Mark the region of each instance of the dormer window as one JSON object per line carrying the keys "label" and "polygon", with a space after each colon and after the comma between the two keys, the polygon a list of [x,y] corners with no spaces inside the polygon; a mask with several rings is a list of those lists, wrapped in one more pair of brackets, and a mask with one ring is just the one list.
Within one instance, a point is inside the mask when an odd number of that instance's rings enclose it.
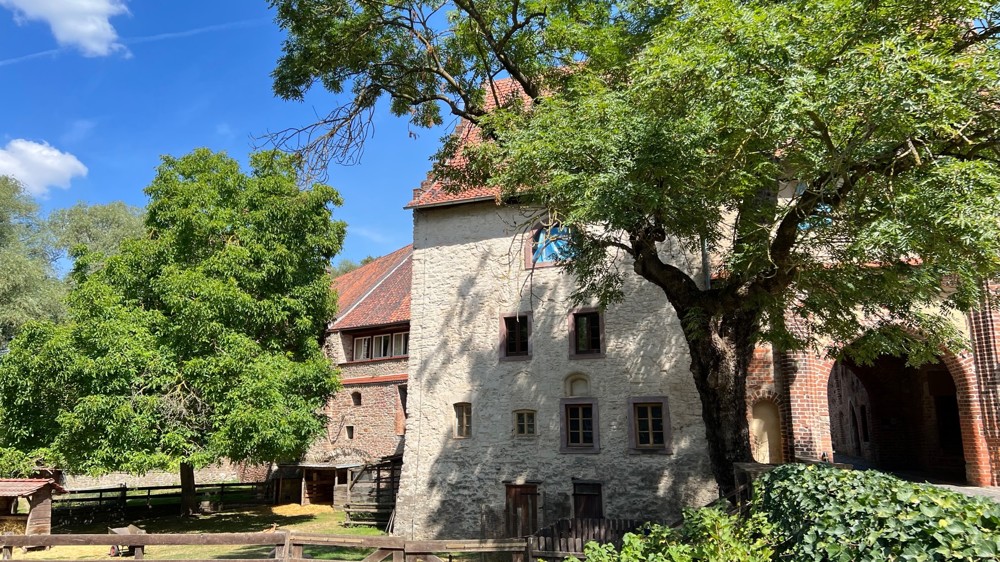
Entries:
{"label": "dormer window", "polygon": [[408,356],[408,332],[385,332],[379,334],[353,337],[353,355],[351,361],[380,360]]}

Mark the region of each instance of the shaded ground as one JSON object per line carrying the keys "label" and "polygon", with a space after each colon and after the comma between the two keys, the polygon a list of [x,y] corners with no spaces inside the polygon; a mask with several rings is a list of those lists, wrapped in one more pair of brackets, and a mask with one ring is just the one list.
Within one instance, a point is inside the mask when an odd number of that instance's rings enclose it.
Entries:
{"label": "shaded ground", "polygon": [[[151,533],[206,533],[278,531],[289,530],[307,533],[358,535],[383,535],[382,531],[369,527],[343,527],[344,513],[327,506],[310,506],[284,505],[280,506],[264,506],[238,511],[199,516],[195,518],[161,517],[131,522]],[[146,549],[144,558],[161,560],[178,559],[208,559],[263,558],[268,556],[272,548],[267,546],[153,546]],[[16,548],[14,552],[13,560],[40,560],[63,559],[86,560],[110,560],[108,546],[59,546],[46,551],[22,552]],[[361,560],[368,554],[369,550],[332,547],[306,547],[305,554],[318,559]],[[108,532],[107,526],[100,524],[59,527],[53,534],[80,533],[104,534]]]}

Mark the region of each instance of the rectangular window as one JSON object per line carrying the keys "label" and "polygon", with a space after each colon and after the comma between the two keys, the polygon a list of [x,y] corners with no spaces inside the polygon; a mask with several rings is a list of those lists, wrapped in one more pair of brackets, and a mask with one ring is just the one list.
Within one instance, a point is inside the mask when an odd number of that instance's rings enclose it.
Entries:
{"label": "rectangular window", "polygon": [[629,398],[629,446],[632,453],[671,453],[671,431],[668,404],[666,396]]}
{"label": "rectangular window", "polygon": [[392,336],[388,334],[380,335],[374,336],[372,345],[373,349],[373,358],[377,359],[390,357],[392,354]]}
{"label": "rectangular window", "polygon": [[573,487],[573,497],[574,517],[578,519],[599,519],[603,518],[603,507],[602,484],[593,482],[574,482]]}
{"label": "rectangular window", "polygon": [[371,359],[371,337],[354,337],[354,349],[353,360],[358,361]]}
{"label": "rectangular window", "polygon": [[501,317],[501,343],[500,354],[501,358],[526,359],[531,356],[529,343],[531,323],[530,314],[517,314]]}
{"label": "rectangular window", "polygon": [[663,416],[663,409],[661,405],[657,403],[642,403],[634,405],[635,430],[637,439],[636,443],[637,447],[662,447],[664,443]]}
{"label": "rectangular window", "polygon": [[535,412],[530,410],[514,411],[514,431],[516,436],[532,436],[536,435],[535,430]]}
{"label": "rectangular window", "polygon": [[573,312],[569,317],[569,352],[570,358],[596,358],[604,356],[603,316],[601,312],[593,309],[586,309]]}
{"label": "rectangular window", "polygon": [[408,355],[408,340],[409,332],[399,333],[393,334],[392,353],[393,356],[404,356]]}
{"label": "rectangular window", "polygon": [[600,453],[598,407],[596,398],[585,398],[565,398],[561,400],[561,445],[560,452],[567,453]]}
{"label": "rectangular window", "polygon": [[471,403],[458,403],[454,405],[455,413],[455,437],[460,438],[467,438],[471,436]]}
{"label": "rectangular window", "polygon": [[354,438],[354,426],[346,426],[346,436],[348,440],[353,440]]}
{"label": "rectangular window", "polygon": [[566,406],[567,434],[567,446],[574,447],[592,447],[594,442],[593,417],[593,407],[588,404],[572,404]]}

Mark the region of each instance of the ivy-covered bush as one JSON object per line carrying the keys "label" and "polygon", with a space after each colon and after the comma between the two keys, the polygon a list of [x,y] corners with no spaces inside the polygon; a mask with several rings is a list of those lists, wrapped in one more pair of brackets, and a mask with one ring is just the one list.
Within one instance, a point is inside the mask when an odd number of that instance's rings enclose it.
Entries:
{"label": "ivy-covered bush", "polygon": [[916,561],[961,560],[1000,561],[1000,504],[981,498],[974,498],[932,486],[910,483],[876,471],[854,471],[814,465],[784,465],[768,473],[755,483],[755,515],[765,517],[769,523],[778,559],[813,561],[895,560]]}
{"label": "ivy-covered bush", "polygon": [[[679,530],[660,525],[647,524],[640,533],[626,533],[620,553],[612,544],[587,543],[584,550],[587,562],[764,562],[772,560],[773,550],[769,545],[769,527],[762,517],[756,515],[742,521],[736,515],[729,515],[715,508],[685,510],[683,525]],[[567,562],[580,562],[574,558],[570,558]]]}

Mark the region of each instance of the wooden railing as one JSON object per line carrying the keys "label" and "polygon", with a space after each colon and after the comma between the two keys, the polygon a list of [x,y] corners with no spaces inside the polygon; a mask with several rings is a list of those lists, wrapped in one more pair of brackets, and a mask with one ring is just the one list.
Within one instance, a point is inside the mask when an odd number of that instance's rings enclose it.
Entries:
{"label": "wooden railing", "polygon": [[[216,545],[249,546],[274,546],[273,555],[268,558],[227,559],[227,562],[263,562],[277,559],[286,562],[302,562],[304,546],[346,547],[373,550],[362,562],[379,562],[388,558],[395,562],[444,562],[438,554],[447,553],[446,560],[453,554],[476,553],[511,553],[513,562],[521,562],[526,551],[526,539],[470,540],[409,540],[399,537],[376,536],[372,537],[307,534],[281,531],[257,533],[164,534],[106,535],[102,534],[0,535],[0,547],[4,561],[12,559],[16,547],[30,548],[68,546],[113,546],[133,548],[136,561],[145,558],[146,547],[168,545],[193,546]],[[182,562],[211,562],[207,560],[189,559]]]}

